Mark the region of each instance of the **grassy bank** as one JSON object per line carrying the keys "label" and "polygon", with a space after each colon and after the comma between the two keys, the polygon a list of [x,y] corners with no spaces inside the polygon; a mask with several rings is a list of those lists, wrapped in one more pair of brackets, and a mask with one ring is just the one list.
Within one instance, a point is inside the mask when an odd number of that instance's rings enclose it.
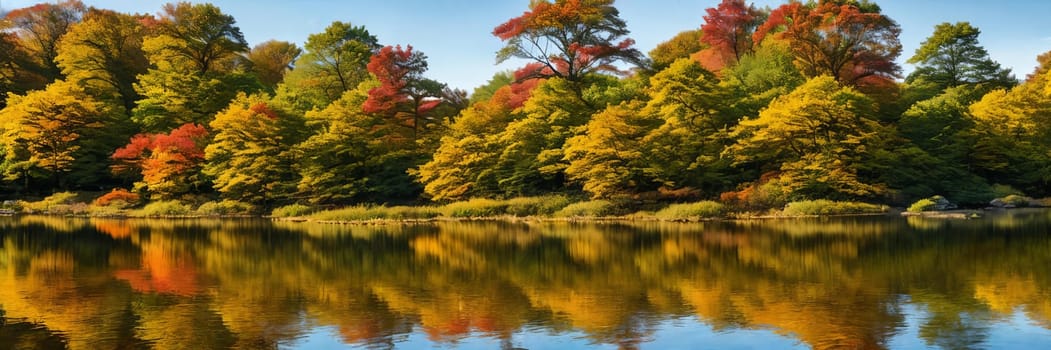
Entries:
{"label": "grassy bank", "polygon": [[[125,191],[116,191],[102,195],[62,192],[34,201],[6,201],[2,207],[8,212],[42,215],[151,218],[162,217],[267,217],[300,221],[343,223],[385,223],[445,220],[622,220],[691,221],[857,215],[877,215],[892,212],[891,208],[885,205],[846,201],[814,200],[790,202],[780,208],[747,208],[715,201],[702,201],[682,203],[646,203],[630,200],[590,200],[561,195],[553,195],[504,199],[476,199],[440,204],[409,206],[357,205],[332,209],[323,209],[302,204],[284,206],[268,211],[248,203],[226,200],[191,199],[144,202],[135,194]],[[1004,203],[1018,206],[1048,203],[1026,198],[1005,197]],[[928,200],[920,200],[913,210],[928,209]]]}

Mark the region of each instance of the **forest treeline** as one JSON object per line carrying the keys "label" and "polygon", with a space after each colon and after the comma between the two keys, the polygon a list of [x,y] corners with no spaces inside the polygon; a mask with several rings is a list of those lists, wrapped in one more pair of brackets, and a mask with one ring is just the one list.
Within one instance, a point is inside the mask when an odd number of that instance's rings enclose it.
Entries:
{"label": "forest treeline", "polygon": [[427,77],[427,56],[406,43],[386,44],[362,26],[339,21],[308,37],[303,45],[273,40],[249,47],[234,18],[211,4],[170,3],[154,15],[130,14],[86,6],[78,0],[67,0],[8,11],[0,27],[0,169],[5,197],[37,196],[59,191],[117,191],[154,200],[217,198],[271,208],[292,204],[319,206],[428,202],[557,194],[604,199],[683,201],[713,199],[746,208],[774,208],[794,200],[823,199],[900,203],[939,194],[958,202],[978,204],[1009,193],[1047,196],[1051,177],[1051,53],[1038,56],[1039,67],[1021,81],[990,58],[979,42],[980,29],[966,22],[940,24],[907,61],[916,69],[906,76],[896,61],[902,54],[899,25],[873,2],[850,0],[795,1],[764,10],[739,0],[726,0],[698,15],[699,28],[676,34],[647,54],[638,51],[612,0],[533,1],[523,13],[495,27],[492,34],[505,44],[495,59],[529,62],[519,70],[499,73],[469,94]]}

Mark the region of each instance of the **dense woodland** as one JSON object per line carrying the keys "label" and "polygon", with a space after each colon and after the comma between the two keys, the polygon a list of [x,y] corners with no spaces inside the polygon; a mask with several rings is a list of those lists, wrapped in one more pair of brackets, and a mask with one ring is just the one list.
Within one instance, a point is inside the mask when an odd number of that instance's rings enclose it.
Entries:
{"label": "dense woodland", "polygon": [[407,43],[388,43],[351,22],[335,22],[310,36],[303,45],[270,40],[249,48],[234,18],[211,4],[171,3],[154,15],[129,14],[88,7],[77,0],[66,0],[9,11],[0,25],[0,151],[3,194],[8,197],[42,196],[57,191],[108,191],[119,187],[153,200],[220,198],[271,208],[295,203],[316,206],[425,202],[560,194],[598,199],[678,201],[712,199],[747,208],[773,208],[800,199],[856,200],[896,204],[939,194],[958,202],[977,204],[1010,192],[1045,197],[1051,188],[1051,53],[1038,56],[1039,66],[1022,81],[992,60],[979,42],[980,30],[965,22],[940,24],[906,61],[917,68],[905,77],[896,61],[903,55],[898,24],[868,0],[829,0],[794,2],[763,10],[739,0],[726,0],[698,15],[698,29],[675,34],[647,55],[637,50],[612,0],[534,1],[520,14],[495,27],[492,34],[506,45],[495,59],[530,62],[517,71],[499,73],[469,94],[427,78],[427,56]]}

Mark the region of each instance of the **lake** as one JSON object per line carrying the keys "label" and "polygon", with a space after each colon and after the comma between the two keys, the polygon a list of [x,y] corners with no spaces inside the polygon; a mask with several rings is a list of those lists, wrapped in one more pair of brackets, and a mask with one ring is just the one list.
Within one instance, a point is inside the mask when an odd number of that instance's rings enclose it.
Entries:
{"label": "lake", "polygon": [[351,226],[280,222],[257,219],[116,220],[21,216],[0,218],[0,348],[156,349],[277,348],[302,349],[367,348],[548,349],[552,348],[745,349],[894,349],[1041,348],[1051,344],[1051,210],[1015,210],[972,220],[875,217],[700,223],[453,222],[417,225]]}

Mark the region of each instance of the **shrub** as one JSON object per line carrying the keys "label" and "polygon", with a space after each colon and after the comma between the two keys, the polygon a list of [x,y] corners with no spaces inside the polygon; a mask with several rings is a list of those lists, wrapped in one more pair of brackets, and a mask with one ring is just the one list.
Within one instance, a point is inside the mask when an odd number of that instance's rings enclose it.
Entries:
{"label": "shrub", "polygon": [[21,202],[20,205],[24,210],[31,213],[66,214],[71,214],[81,212],[86,212],[87,208],[86,205],[80,205],[74,206],[77,194],[72,192],[59,192],[51,195],[40,201],[34,202]]}
{"label": "shrub", "polygon": [[549,216],[560,210],[570,204],[571,200],[567,197],[562,195],[547,195],[549,196],[531,197],[517,197],[506,201],[506,214],[517,216]]}
{"label": "shrub", "polygon": [[318,220],[329,221],[362,221],[378,219],[383,219],[387,218],[380,213],[372,210],[370,206],[357,205],[343,208],[318,212],[310,215],[310,217]]}
{"label": "shrub", "polygon": [[678,204],[672,204],[654,214],[657,218],[669,220],[705,218],[713,218],[722,216],[725,212],[725,206],[720,203],[712,201],[702,201],[702,202]]}
{"label": "shrub", "polygon": [[924,198],[926,199],[921,199],[913,203],[907,210],[908,212],[917,213],[926,211],[930,211],[934,209],[936,205],[934,201],[928,198]]}
{"label": "shrub", "polygon": [[1024,193],[1008,185],[995,184],[990,187],[992,193],[995,198],[1002,198],[1007,197],[1013,195],[1022,195]]}
{"label": "shrub", "polygon": [[117,200],[112,205],[104,206],[93,205],[88,208],[88,215],[95,217],[110,217],[125,216],[125,207],[117,206],[121,201]]}
{"label": "shrub", "polygon": [[170,200],[172,201],[158,201],[150,203],[137,212],[135,216],[153,217],[166,216],[183,216],[191,214],[193,212],[191,207],[178,201]]}
{"label": "shrub", "polygon": [[140,196],[137,194],[124,189],[117,188],[112,190],[112,191],[97,198],[93,201],[93,205],[103,207],[112,206],[118,208],[127,208],[138,204],[140,200]]}
{"label": "shrub", "polygon": [[616,207],[612,202],[605,200],[594,200],[592,201],[581,202],[570,204],[568,205],[554,214],[554,216],[561,217],[597,217],[613,215],[616,211]]}
{"label": "shrub", "polygon": [[370,206],[358,205],[339,209],[323,211],[308,215],[311,219],[326,221],[360,221],[383,220],[410,220],[429,219],[441,216],[441,212],[438,208],[432,207],[422,207],[400,206],[389,207],[383,206]]}
{"label": "shrub", "polygon": [[223,200],[219,202],[212,201],[201,204],[196,211],[197,214],[202,215],[246,215],[255,213],[256,209],[252,204],[231,200]]}
{"label": "shrub", "polygon": [[1002,207],[1009,207],[1020,208],[1032,206],[1042,206],[1042,202],[1033,199],[1025,196],[1012,194],[1005,197],[996,199],[991,202],[992,205]]}
{"label": "shrub", "polygon": [[788,203],[788,194],[782,185],[776,173],[764,174],[762,179],[756,183],[751,184],[737,192],[727,192],[720,195],[720,201],[742,208],[751,209],[759,209],[780,208]]}
{"label": "shrub", "polygon": [[441,212],[438,208],[430,207],[393,206],[395,207],[379,207],[375,209],[384,211],[387,218],[392,219],[403,220],[426,219],[435,218],[441,216]]}
{"label": "shrub", "polygon": [[794,216],[823,215],[869,214],[867,213],[884,213],[889,209],[885,206],[858,202],[846,202],[826,200],[814,200],[812,201],[800,201],[789,203],[783,211],[783,215]]}
{"label": "shrub", "polygon": [[279,218],[290,217],[297,217],[306,216],[316,211],[311,207],[306,205],[298,204],[293,204],[273,209],[270,216]]}
{"label": "shrub", "polygon": [[443,213],[449,217],[459,218],[482,217],[492,217],[506,214],[508,204],[504,201],[480,198],[476,198],[467,201],[455,202],[445,205],[442,209]]}

